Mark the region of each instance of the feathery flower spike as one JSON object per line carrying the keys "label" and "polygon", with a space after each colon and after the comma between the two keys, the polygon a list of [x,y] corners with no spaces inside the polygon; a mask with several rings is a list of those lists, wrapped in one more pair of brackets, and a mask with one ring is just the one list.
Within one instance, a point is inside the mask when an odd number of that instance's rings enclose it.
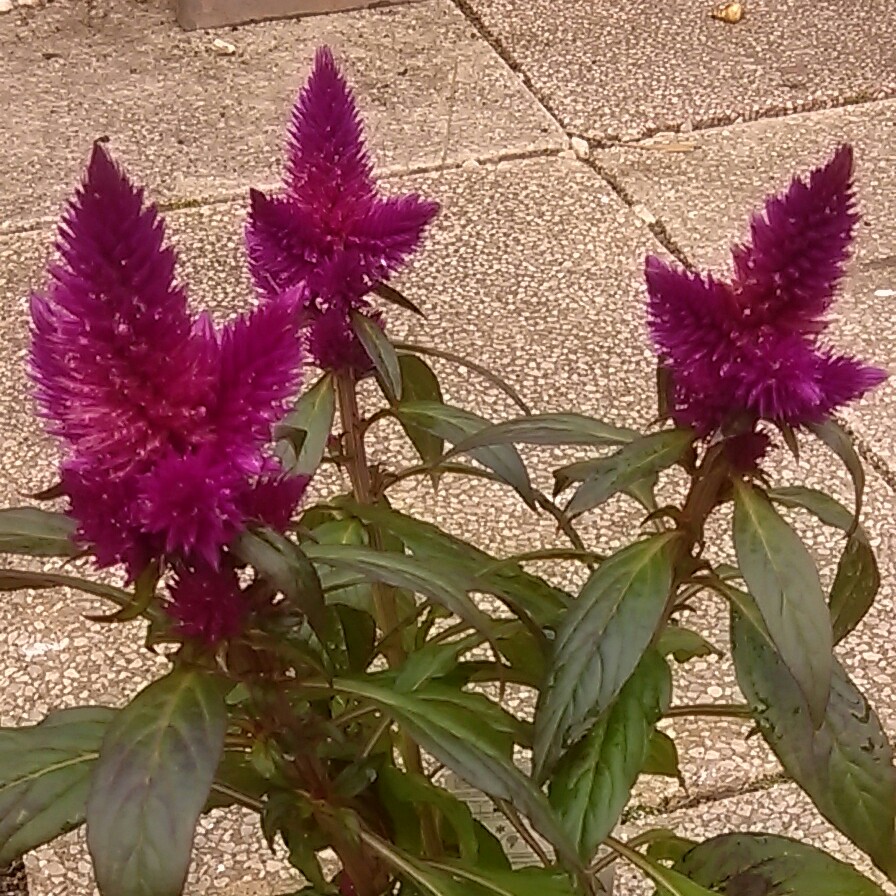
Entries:
{"label": "feathery flower spike", "polygon": [[154,206],[144,206],[143,191],[133,186],[100,145],[94,147],[84,180],[64,214],[56,247],[61,260],[49,267],[50,282],[44,294],[32,296],[31,372],[40,411],[63,446],[62,483],[81,536],[101,566],[123,563],[132,579],[152,560],[165,558],[180,570],[169,608],[185,633],[216,639],[238,618],[222,589],[221,618],[214,616],[214,603],[206,600],[227,569],[226,546],[249,521],[285,527],[308,482],[284,476],[268,452],[271,430],[299,385],[301,361],[297,314],[302,292],[288,291],[217,330],[207,315],[193,316],[174,276],[175,254],[165,244],[164,226]]}
{"label": "feathery flower spike", "polygon": [[378,194],[355,99],[329,48],[319,48],[310,77],[298,96],[288,133],[285,176],[281,194],[272,197],[254,189],[250,194],[251,209],[245,233],[252,276],[261,294],[270,298],[289,288],[304,285],[308,290],[302,321],[309,330],[309,349],[318,364],[328,370],[370,365],[349,324],[353,310],[376,318],[365,297],[376,285],[391,278],[420,246],[425,228],[438,212],[438,205],[414,194],[385,198]]}
{"label": "feathery flower spike", "polygon": [[827,325],[826,316],[842,278],[856,221],[852,176],[852,147],[842,146],[827,164],[803,179],[795,179],[785,194],[767,199],[763,213],[752,217],[750,243],[733,248],[733,276],[731,282],[674,269],[654,256],[646,260],[650,331],[662,363],[671,374],[674,400],[673,416],[678,425],[690,425],[706,436],[735,419],[767,420],[780,425],[796,426],[821,421],[839,407],[861,396],[884,381],[887,373],[848,356],[839,356],[818,342]]}

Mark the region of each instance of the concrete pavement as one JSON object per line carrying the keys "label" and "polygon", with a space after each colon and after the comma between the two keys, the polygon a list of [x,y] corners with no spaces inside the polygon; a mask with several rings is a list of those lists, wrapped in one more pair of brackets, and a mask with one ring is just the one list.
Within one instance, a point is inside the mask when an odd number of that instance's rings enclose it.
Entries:
{"label": "concrete pavement", "polygon": [[[835,333],[843,345],[879,363],[896,365],[894,288],[896,239],[893,235],[896,65],[887,36],[896,24],[893,6],[880,1],[752,2],[739,26],[709,20],[709,3],[624,4],[609,0],[514,4],[499,0],[425,0],[404,6],[184,35],[163,1],[95,0],[89,9],[75,0],[58,0],[44,8],[0,15],[0,96],[11,113],[4,119],[0,198],[0,310],[0,500],[11,503],[50,480],[56,458],[28,410],[22,364],[28,334],[23,296],[35,284],[50,242],[49,220],[73,185],[92,140],[102,133],[150,193],[172,207],[168,217],[193,300],[224,316],[246,306],[249,293],[240,249],[246,187],[275,180],[289,103],[317,43],[332,43],[351,73],[372,128],[371,142],[391,189],[419,189],[444,204],[428,246],[401,284],[430,315],[423,322],[390,315],[391,332],[455,349],[501,369],[538,410],[576,407],[617,422],[644,424],[653,413],[653,358],[643,330],[641,268],[644,253],[674,251],[701,265],[724,266],[728,242],[743,235],[748,213],[798,169],[814,166],[845,138],[855,142],[865,219]],[[13,725],[41,716],[52,705],[124,700],[156,662],[130,645],[130,633],[87,623],[90,602],[63,592],[5,594],[0,604],[0,722]],[[675,721],[688,793],[666,780],[643,781],[631,825],[662,826],[668,812],[697,836],[745,823],[814,837],[826,845],[829,832],[791,786],[768,787],[775,763],[741,725]],[[870,477],[866,514],[886,582],[871,618],[844,644],[844,659],[896,736],[894,589],[896,585],[894,386],[887,386],[848,417],[880,471]],[[296,880],[260,843],[250,819],[223,812],[202,824],[189,893],[273,895]],[[489,485],[454,485],[435,497],[424,487],[406,489],[399,502],[458,532],[500,551],[524,550],[551,536],[553,528]],[[92,895],[83,845],[75,835],[28,859],[34,894]],[[734,689],[730,664],[713,660],[690,663],[678,676],[676,700],[726,699]],[[779,453],[774,474],[849,493],[845,478],[820,450],[809,448],[799,464]],[[620,501],[586,524],[594,542],[612,548],[632,532],[638,515]],[[513,410],[476,380],[454,374],[445,380],[449,399],[500,417]],[[841,546],[807,528],[806,535],[829,577]],[[528,454],[541,481],[569,454],[541,449]],[[725,622],[719,606],[707,601],[696,620],[723,641]],[[590,139],[589,158],[579,161],[568,147],[570,135]],[[217,35],[238,46],[236,57],[218,57],[211,47]],[[520,713],[532,708],[527,694],[512,698]],[[402,450],[384,431],[383,454]],[[849,856],[849,846],[834,838],[832,848]],[[467,508],[475,498],[484,510],[470,517]]]}

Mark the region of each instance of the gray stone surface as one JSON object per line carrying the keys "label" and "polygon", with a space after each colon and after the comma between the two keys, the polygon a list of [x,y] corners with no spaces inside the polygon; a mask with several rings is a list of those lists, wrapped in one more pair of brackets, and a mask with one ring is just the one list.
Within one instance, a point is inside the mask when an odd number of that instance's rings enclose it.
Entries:
{"label": "gray stone surface", "polygon": [[116,153],[162,200],[193,203],[204,196],[244,192],[247,186],[278,179],[284,126],[315,47],[326,42],[344,60],[369,123],[377,162],[385,168],[416,168],[561,147],[564,137],[550,118],[451,3],[439,0],[226,30],[218,33],[238,50],[233,56],[219,55],[212,46],[217,32],[183,33],[167,0],[94,0],[59,0],[42,10],[15,12],[0,19],[0,104],[7,111],[2,125],[4,186],[0,196],[0,227],[54,212],[80,174],[93,140],[107,134]]}
{"label": "gray stone surface", "polygon": [[[750,212],[761,209],[765,196],[785,188],[796,171],[807,171],[827,160],[839,142],[850,141],[856,148],[856,183],[862,216],[842,300],[837,303],[830,338],[836,344],[896,373],[896,236],[891,225],[896,215],[896,102],[883,101],[855,107],[757,122],[678,137],[660,136],[640,144],[599,151],[595,160],[628,198],[660,222],[673,242],[698,266],[728,271],[730,244],[747,237]],[[896,471],[896,436],[891,422],[896,411],[896,383],[892,379],[860,404],[843,412],[862,440]],[[668,151],[670,145],[681,150],[683,141],[692,151]]]}
{"label": "gray stone surface", "polygon": [[725,122],[857,102],[896,92],[896,51],[889,35],[896,21],[896,12],[889,3],[846,0],[752,0],[741,23],[733,26],[710,18],[711,0],[639,3],[584,0],[536,0],[522,5],[511,0],[463,0],[480,18],[490,34],[528,78],[533,87],[568,129],[602,140],[625,139],[684,126],[698,128]]}

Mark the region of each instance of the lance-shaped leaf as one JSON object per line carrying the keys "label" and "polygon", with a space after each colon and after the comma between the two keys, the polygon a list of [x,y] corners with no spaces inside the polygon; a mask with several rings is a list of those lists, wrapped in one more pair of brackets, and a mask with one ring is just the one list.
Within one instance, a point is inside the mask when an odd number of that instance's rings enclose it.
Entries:
{"label": "lance-shaped leaf", "polygon": [[60,587],[71,588],[112,601],[122,608],[131,608],[134,604],[134,596],[123,589],[103,583],[59,573],[43,572],[35,572],[11,569],[0,569],[0,591],[10,591],[22,589],[44,589]]}
{"label": "lance-shaped leaf", "polygon": [[366,315],[354,312],[351,318],[352,328],[373,363],[387,398],[392,402],[400,400],[402,396],[402,375],[398,357],[394,347],[381,327]]}
{"label": "lance-shaped leaf", "polygon": [[875,553],[860,526],[849,538],[840,559],[829,597],[834,643],[838,643],[856,628],[871,607],[880,588],[881,579]]}
{"label": "lance-shaped leaf", "polygon": [[294,475],[312,475],[320,464],[332,429],[335,412],[335,384],[332,374],[326,374],[310,388],[303,393],[296,403],[294,410],[285,416],[274,430],[275,437],[279,440],[277,449],[286,469]]}
{"label": "lance-shaped leaf", "polygon": [[376,702],[393,717],[421,747],[470,784],[493,798],[510,803],[532,822],[533,827],[563,854],[575,862],[575,852],[542,791],[514,765],[511,749],[514,740],[525,739],[520,722],[481,695],[468,693],[431,683],[411,693],[398,692],[387,683],[381,684],[369,679],[339,679],[333,681],[335,689]]}
{"label": "lance-shaped leaf", "polygon": [[861,460],[856,451],[850,436],[837,422],[830,418],[821,423],[807,425],[813,434],[837,455],[844,464],[852,479],[855,493],[855,509],[853,525],[857,525],[861,514],[865,484],[865,475]]}
{"label": "lance-shaped leaf", "polygon": [[646,436],[628,444],[615,453],[596,464],[593,472],[578,488],[566,508],[567,513],[572,517],[597,507],[616,494],[676,463],[695,438],[691,430],[674,429]]}
{"label": "lance-shaped leaf", "polygon": [[417,809],[421,804],[433,806],[453,830],[462,857],[466,862],[475,863],[478,855],[478,843],[473,816],[468,806],[447,790],[437,786],[423,775],[403,772],[391,765],[384,765],[377,777],[378,792],[391,817],[399,839],[399,845],[419,853],[422,846],[419,815]]}
{"label": "lance-shaped leaf", "polygon": [[734,541],[740,570],[761,614],[771,639],[782,659],[805,695],[812,719],[819,725],[824,717],[830,690],[833,640],[830,616],[815,563],[801,540],[774,508],[766,495],[754,487],[738,481],[735,485]]}
{"label": "lance-shaped leaf", "polygon": [[535,720],[534,761],[536,776],[543,778],[556,759],[571,732],[575,741],[583,724],[600,716],[610,705],[634,671],[657,632],[670,591],[673,578],[671,547],[675,535],[663,534],[640,541],[623,549],[606,560],[590,578],[560,624],[553,646],[551,663],[546,683],[539,696]]}
{"label": "lance-shaped leaf", "polygon": [[787,487],[771,490],[768,496],[775,502],[790,507],[800,507],[811,512],[827,525],[840,529],[847,533],[847,541],[840,559],[829,597],[834,643],[838,643],[857,627],[872,605],[880,587],[880,576],[877,559],[863,526],[856,526],[852,513],[835,499],[818,490],[802,487]]}
{"label": "lance-shaped leaf", "polygon": [[660,731],[654,730],[650,738],[647,755],[640,773],[676,778],[680,783],[684,783],[680,769],[679,758],[676,744],[671,737]]}
{"label": "lance-shaped leaf", "polygon": [[205,671],[180,668],[148,686],[113,719],[106,732],[94,773],[87,806],[87,838],[98,887],[103,896],[179,896],[186,880],[196,823],[209,797],[211,784],[222,754],[227,715],[222,682]]}
{"label": "lance-shaped leaf", "polygon": [[489,617],[480,610],[467,594],[463,587],[459,587],[449,570],[436,570],[410,556],[349,545],[319,545],[307,544],[306,555],[316,563],[360,574],[370,581],[379,582],[422,595],[446,608],[475,627],[478,631],[488,634],[492,623]]}
{"label": "lance-shaped leaf", "polygon": [[[466,438],[492,425],[488,420],[464,409],[432,401],[415,401],[400,403],[394,412],[400,423],[422,429],[455,445],[460,443]],[[517,491],[530,507],[535,507],[535,500],[529,476],[518,452],[510,445],[474,448],[468,454]]]}
{"label": "lance-shaped leaf", "polygon": [[314,630],[321,637],[325,637],[327,622],[325,602],[321,582],[313,565],[299,546],[288,538],[267,528],[243,532],[233,547],[236,556],[253,567],[297,609],[303,613]]}
{"label": "lance-shaped leaf", "polygon": [[596,722],[589,732],[564,755],[551,775],[550,800],[560,816],[570,836],[577,845],[582,860],[589,861],[598,846],[614,828],[648,756],[651,735],[657,722],[669,705],[671,697],[671,674],[666,663],[656,651],[648,651],[611,706]]}
{"label": "lance-shaped leaf", "polygon": [[478,447],[508,444],[612,446],[627,444],[638,438],[638,433],[633,430],[615,426],[585,415],[570,413],[544,413],[518,418],[493,425],[473,434],[457,444],[448,456],[465,452]]}
{"label": "lance-shaped leaf", "polygon": [[688,850],[675,864],[674,868],[707,888],[735,896],[794,896],[884,896],[882,889],[851,866],[808,844],[784,837],[767,834],[733,833],[709,839]]}
{"label": "lance-shaped leaf", "polygon": [[22,554],[32,556],[74,557],[81,551],[73,540],[77,526],[74,521],[64,514],[31,507],[17,507],[0,510],[0,553]]}
{"label": "lance-shaped leaf", "polygon": [[[401,354],[399,358],[403,387],[403,398],[408,402],[428,401],[443,404],[442,393],[437,377],[428,364],[414,354]],[[433,464],[443,455],[444,439],[423,428],[402,421],[402,426],[424,463]],[[436,482],[438,478],[438,470],[434,470],[432,475]]]}
{"label": "lance-shaped leaf", "polygon": [[896,880],[896,770],[893,765],[893,751],[873,709],[839,663],[834,662],[830,698],[820,725],[813,718],[804,692],[765,635],[738,613],[732,612],[732,648],[738,682],[753,711],[761,732],[790,776],[808,794],[823,815],[862,850],[889,876]]}
{"label": "lance-shaped leaf", "polygon": [[436,526],[382,506],[360,505],[352,501],[347,501],[342,505],[358,518],[396,536],[420,563],[449,572],[455,582],[463,581],[469,589],[493,594],[524,611],[540,624],[551,622],[568,606],[570,599],[566,593],[523,569],[519,563],[501,562],[467,542],[442,530]]}
{"label": "lance-shaped leaf", "polygon": [[657,886],[656,896],[714,896],[709,890],[675,870],[665,866],[648,855],[643,854],[625,844],[619,843],[613,843],[612,848],[638,869]]}
{"label": "lance-shaped leaf", "polygon": [[465,886],[464,892],[470,896],[573,896],[577,891],[573,886],[569,876],[551,868],[527,867],[510,870],[484,868],[452,859],[430,863],[435,867],[458,878]]}
{"label": "lance-shaped leaf", "polygon": [[30,727],[0,729],[0,869],[21,855],[83,824],[91,774],[107,727],[116,711],[103,707],[80,707],[51,713],[40,723]]}

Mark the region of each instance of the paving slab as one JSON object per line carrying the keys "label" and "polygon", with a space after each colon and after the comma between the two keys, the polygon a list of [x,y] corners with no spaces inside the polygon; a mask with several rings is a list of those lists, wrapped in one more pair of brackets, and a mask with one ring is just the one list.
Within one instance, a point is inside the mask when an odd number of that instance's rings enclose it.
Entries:
{"label": "paving slab", "polygon": [[[896,216],[896,101],[882,101],[855,107],[762,121],[688,135],[686,139],[661,136],[635,145],[601,150],[594,160],[642,213],[659,221],[673,242],[698,266],[728,272],[730,243],[747,237],[750,212],[762,207],[765,196],[785,188],[796,171],[806,171],[827,160],[840,142],[852,142],[856,150],[856,181],[862,218],[841,301],[835,306],[835,323],[829,334],[833,342],[896,373],[896,233],[891,225]],[[892,379],[862,402],[842,414],[874,452],[896,471],[896,382]]]}
{"label": "paving slab", "polygon": [[[186,33],[178,27],[170,0],[93,0],[59,0],[43,9],[17,11],[0,18],[0,103],[6,111],[0,131],[4,148],[4,185],[0,193],[0,226],[55,213],[97,138],[108,135],[116,155],[142,172],[162,201],[189,202],[278,180],[285,122],[316,47],[328,43],[345,63],[370,126],[378,164],[386,168],[409,169],[558,148],[565,139],[559,128],[449,0],[440,0],[214,31]],[[225,55],[213,43],[223,37],[236,51]]]}
{"label": "paving slab", "polygon": [[864,101],[896,93],[896,49],[888,36],[896,22],[896,11],[886,2],[856,3],[852,0],[749,0],[742,22],[732,25],[710,18],[713,0],[640,3],[599,0],[536,0],[522,5],[511,0],[462,0],[567,129],[601,140],[632,139],[658,131],[698,128],[728,122]]}
{"label": "paving slab", "polygon": [[[389,181],[391,189],[417,189],[443,203],[443,214],[425,251],[399,284],[429,314],[425,322],[390,312],[391,333],[473,356],[479,362],[500,370],[538,410],[578,409],[620,423],[644,425],[653,414],[653,358],[644,334],[641,272],[644,253],[660,249],[643,223],[587,165],[559,157],[487,164],[475,169],[439,171]],[[127,629],[101,629],[82,620],[94,607],[66,592],[19,593],[0,601],[0,666],[19,689],[0,696],[0,714],[5,725],[40,717],[49,706],[91,699],[114,703],[124,700],[160,662],[133,647]],[[19,299],[36,280],[50,239],[48,231],[0,236],[0,393],[0,442],[6,462],[0,472],[0,500],[9,501],[50,482],[56,457],[29,413],[22,363],[27,342],[26,308]],[[167,215],[193,301],[223,317],[247,306],[250,294],[241,251],[243,204],[236,202],[171,212]],[[421,481],[395,494],[396,505],[432,519],[458,534],[504,554],[560,541],[550,520],[527,512],[507,491],[488,483],[446,485],[437,496]],[[745,726],[675,720],[685,779],[692,797],[739,788],[777,768],[757,741],[744,742]],[[189,893],[213,894],[260,879],[272,894],[285,882],[283,866],[260,845],[244,815],[220,813],[202,829]],[[868,626],[848,645],[850,663],[861,667],[861,686],[871,686],[889,730],[896,731],[896,696],[882,671],[896,664],[892,593],[889,589]],[[93,895],[84,870],[83,844],[78,834],[31,857],[36,896]],[[734,688],[729,664],[705,661],[688,664],[677,678],[676,701],[691,702],[724,699]],[[438,364],[448,399],[498,417],[514,413],[508,401],[474,378]],[[583,522],[587,543],[608,549],[618,547],[637,528],[638,514],[620,500]],[[868,502],[890,582],[896,554],[887,523],[893,514],[892,497],[879,479],[872,479]],[[639,789],[637,801],[656,810],[682,795],[676,785],[650,778]],[[567,452],[542,449],[526,453],[540,486],[549,487],[549,470],[570,458]],[[693,619],[723,641],[724,613],[708,600]],[[393,432],[382,430],[379,456],[403,463],[411,459]],[[831,485],[848,498],[846,479],[833,469],[816,474],[813,484]],[[837,544],[820,537],[814,547],[829,570],[836,559]],[[774,469],[809,476],[817,458],[809,453],[800,466],[789,468],[778,458]],[[532,712],[531,693],[512,696],[515,712]],[[562,582],[573,588],[582,578],[569,573]]]}

